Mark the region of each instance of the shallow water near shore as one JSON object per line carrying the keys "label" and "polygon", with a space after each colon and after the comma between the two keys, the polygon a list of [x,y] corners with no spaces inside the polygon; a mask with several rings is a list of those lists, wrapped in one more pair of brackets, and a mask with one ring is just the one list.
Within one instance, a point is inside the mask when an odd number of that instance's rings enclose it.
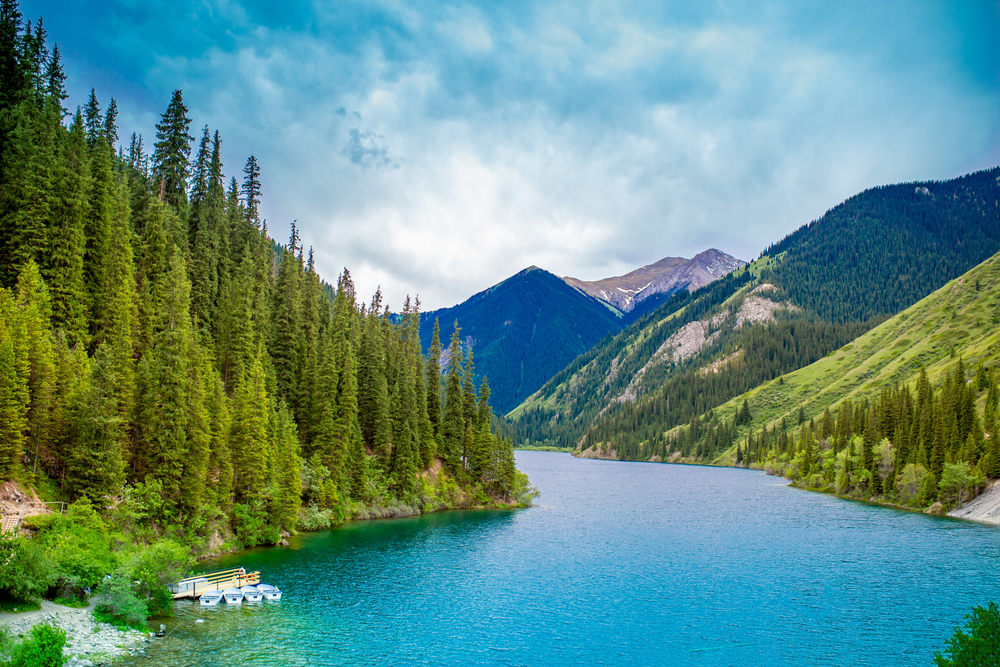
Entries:
{"label": "shallow water near shore", "polygon": [[285,600],[211,609],[180,601],[166,623],[171,636],[152,645],[145,656],[123,664],[155,666],[206,665],[680,665],[715,666],[790,665],[927,665],[973,605],[1000,598],[1000,528],[849,502],[788,487],[782,479],[737,469],[582,460],[558,453],[518,452],[518,465],[543,492],[533,508],[516,511],[445,512],[409,519],[357,522],[335,530],[297,536],[287,548],[256,549],[204,564],[205,570],[243,565],[284,590]]}

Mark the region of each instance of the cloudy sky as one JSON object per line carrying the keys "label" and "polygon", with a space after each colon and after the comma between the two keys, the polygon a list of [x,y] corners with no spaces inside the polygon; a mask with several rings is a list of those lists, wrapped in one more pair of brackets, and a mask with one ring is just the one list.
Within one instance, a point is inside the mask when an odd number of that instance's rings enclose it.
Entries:
{"label": "cloudy sky", "polygon": [[407,294],[419,294],[425,310],[452,305],[530,265],[589,280],[622,273],[665,256],[689,257],[711,246],[745,259],[854,193],[878,184],[953,177],[1000,162],[1000,0],[961,2],[828,0],[603,2],[511,1],[481,3],[231,0],[21,0],[25,18],[44,16],[49,35],[63,49],[73,108],[95,87],[102,104],[117,98],[122,136],[138,131],[151,147],[154,127],[175,88],[183,90],[197,136],[205,124],[222,134],[227,175],[240,175],[247,156],[255,154],[261,167],[264,195],[262,210],[275,237],[284,242],[290,223],[297,219],[306,245],[314,245],[320,274],[331,280],[346,265],[364,296],[380,285],[395,310]]}

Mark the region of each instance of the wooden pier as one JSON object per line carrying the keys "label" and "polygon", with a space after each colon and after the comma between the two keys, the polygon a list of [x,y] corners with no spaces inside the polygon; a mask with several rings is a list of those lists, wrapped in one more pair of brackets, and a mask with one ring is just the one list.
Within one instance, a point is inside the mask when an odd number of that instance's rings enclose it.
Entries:
{"label": "wooden pier", "polygon": [[191,598],[196,599],[206,592],[214,590],[223,590],[227,588],[238,588],[249,585],[256,585],[260,583],[260,571],[246,572],[243,567],[211,573],[199,574],[180,581],[171,586],[174,599]]}

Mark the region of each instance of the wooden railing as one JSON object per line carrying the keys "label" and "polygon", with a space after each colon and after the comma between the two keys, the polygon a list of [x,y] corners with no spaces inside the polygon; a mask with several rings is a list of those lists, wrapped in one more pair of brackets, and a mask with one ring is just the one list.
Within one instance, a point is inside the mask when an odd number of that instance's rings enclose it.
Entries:
{"label": "wooden railing", "polygon": [[196,575],[180,581],[171,587],[174,599],[185,598],[197,598],[204,593],[213,590],[221,590],[232,587],[237,588],[248,585],[255,585],[260,583],[260,571],[246,572],[243,567],[211,573]]}
{"label": "wooden railing", "polygon": [[[20,503],[17,515],[4,515],[0,532],[4,533],[17,531],[22,520],[27,517],[43,513],[47,510],[49,505],[59,505],[59,513],[65,513],[67,503],[60,501],[43,502],[41,501],[25,501]],[[33,512],[31,510],[43,510]]]}

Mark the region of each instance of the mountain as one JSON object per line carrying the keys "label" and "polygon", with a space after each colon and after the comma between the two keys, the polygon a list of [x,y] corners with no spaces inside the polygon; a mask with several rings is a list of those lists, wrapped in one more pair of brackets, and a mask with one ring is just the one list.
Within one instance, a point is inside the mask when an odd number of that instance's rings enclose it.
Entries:
{"label": "mountain", "polygon": [[896,385],[914,385],[923,369],[932,385],[939,385],[961,358],[969,372],[981,365],[996,370],[1000,361],[1000,252],[860,337],[810,365],[766,383],[719,406],[713,416],[721,420],[731,418],[746,400],[752,416],[751,430],[776,427],[782,422],[797,424],[800,410],[805,420],[821,418],[827,408],[835,411],[847,400],[856,404],[877,399],[884,388]]}
{"label": "mountain", "polygon": [[623,314],[635,311],[645,312],[658,305],[666,298],[682,290],[693,291],[747,264],[746,263],[716,249],[708,249],[691,259],[668,257],[624,275],[595,281],[585,281],[570,277],[562,278],[566,283],[587,294],[610,305]]}
{"label": "mountain", "polygon": [[486,375],[490,384],[492,405],[497,412],[505,414],[576,357],[610,334],[619,332],[622,325],[618,314],[606,304],[569,286],[558,277],[537,267],[532,266],[455,306],[421,314],[421,341],[425,350],[429,348],[435,319],[439,321],[442,345],[447,346],[457,320],[464,345],[473,352],[477,378]]}
{"label": "mountain", "polygon": [[[874,188],[854,196],[767,249],[755,262],[691,293],[681,292],[574,361],[509,414],[509,433],[518,442],[573,447],[612,442],[622,458],[628,449],[663,441],[664,435],[681,424],[688,424],[735,397],[814,362],[906,308],[1000,250],[1000,172],[999,168],[943,182],[911,183]],[[733,443],[725,438],[709,443],[698,437],[700,459],[710,459]]]}

